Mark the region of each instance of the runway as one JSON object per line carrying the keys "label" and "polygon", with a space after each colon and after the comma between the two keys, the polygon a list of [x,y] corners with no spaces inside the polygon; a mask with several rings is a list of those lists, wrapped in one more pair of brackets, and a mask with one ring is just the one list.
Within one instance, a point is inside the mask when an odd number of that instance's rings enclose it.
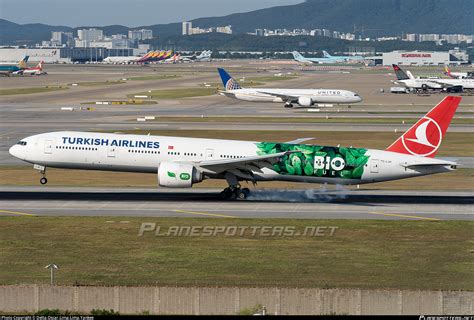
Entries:
{"label": "runway", "polygon": [[474,194],[470,192],[428,192],[365,190],[336,190],[328,191],[319,189],[309,190],[273,190],[267,189],[253,191],[247,201],[224,201],[219,198],[219,190],[213,189],[170,190],[166,189],[129,189],[45,187],[0,187],[0,216],[104,216],[127,217],[133,216],[146,217],[202,217],[225,218],[286,218],[309,219],[349,219],[416,220],[434,221],[443,220],[474,220]]}

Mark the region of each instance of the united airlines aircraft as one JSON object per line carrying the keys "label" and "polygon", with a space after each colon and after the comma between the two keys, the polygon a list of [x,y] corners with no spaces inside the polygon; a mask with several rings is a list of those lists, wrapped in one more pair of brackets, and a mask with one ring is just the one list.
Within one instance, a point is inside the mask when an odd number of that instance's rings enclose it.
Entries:
{"label": "united airlines aircraft", "polygon": [[47,167],[56,168],[91,170],[101,170],[148,173],[156,175],[160,186],[175,188],[188,188],[206,179],[225,179],[229,185],[221,194],[223,198],[245,199],[249,193],[249,189],[241,187],[240,182],[277,181],[342,184],[362,184],[401,179],[451,171],[456,168],[456,163],[434,158],[441,144],[453,116],[462,98],[449,96],[444,99],[385,150],[380,150],[350,147],[301,144],[305,139],[283,143],[191,138],[176,137],[64,131],[47,133],[26,137],[10,148],[10,154],[33,165],[42,175],[41,184],[47,184],[46,171]]}
{"label": "united airlines aircraft", "polygon": [[348,104],[361,102],[362,98],[356,93],[351,91],[338,89],[285,89],[263,88],[242,88],[238,82],[233,78],[222,68],[217,68],[225,89],[220,91],[219,94],[229,97],[241,100],[253,102],[271,102],[284,103],[286,108],[292,108],[294,103],[302,107],[309,107],[317,103],[338,104]]}

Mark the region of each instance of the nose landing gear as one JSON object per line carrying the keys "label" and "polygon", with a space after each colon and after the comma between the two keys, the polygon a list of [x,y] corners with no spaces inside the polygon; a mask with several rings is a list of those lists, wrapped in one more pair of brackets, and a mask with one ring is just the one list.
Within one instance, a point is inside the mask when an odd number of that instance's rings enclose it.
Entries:
{"label": "nose landing gear", "polygon": [[39,172],[42,176],[40,179],[40,183],[43,185],[47,184],[48,181],[46,177],[46,167],[41,165],[35,164],[34,167],[34,169],[38,170]]}

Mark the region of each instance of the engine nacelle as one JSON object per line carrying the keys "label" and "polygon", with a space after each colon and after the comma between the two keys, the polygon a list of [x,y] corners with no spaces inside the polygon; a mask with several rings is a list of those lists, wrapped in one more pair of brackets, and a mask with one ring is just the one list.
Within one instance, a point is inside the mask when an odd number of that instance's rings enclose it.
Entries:
{"label": "engine nacelle", "polygon": [[159,165],[157,174],[158,178],[158,182],[160,186],[174,188],[190,188],[194,183],[198,183],[202,181],[202,173],[197,170],[194,166],[187,164],[176,163],[170,162],[163,162]]}
{"label": "engine nacelle", "polygon": [[309,97],[301,96],[303,97],[299,97],[297,103],[301,106],[308,107],[313,105],[313,102],[311,98]]}

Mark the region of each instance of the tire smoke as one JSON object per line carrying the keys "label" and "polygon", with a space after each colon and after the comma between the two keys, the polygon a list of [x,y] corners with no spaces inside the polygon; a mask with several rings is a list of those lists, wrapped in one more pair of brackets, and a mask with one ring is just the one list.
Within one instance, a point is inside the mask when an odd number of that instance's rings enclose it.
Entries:
{"label": "tire smoke", "polygon": [[252,190],[247,199],[251,201],[266,201],[289,202],[329,202],[337,200],[341,200],[346,199],[350,190],[341,185],[336,185],[335,189],[329,189],[325,186],[318,189],[293,190],[287,189],[274,189]]}

